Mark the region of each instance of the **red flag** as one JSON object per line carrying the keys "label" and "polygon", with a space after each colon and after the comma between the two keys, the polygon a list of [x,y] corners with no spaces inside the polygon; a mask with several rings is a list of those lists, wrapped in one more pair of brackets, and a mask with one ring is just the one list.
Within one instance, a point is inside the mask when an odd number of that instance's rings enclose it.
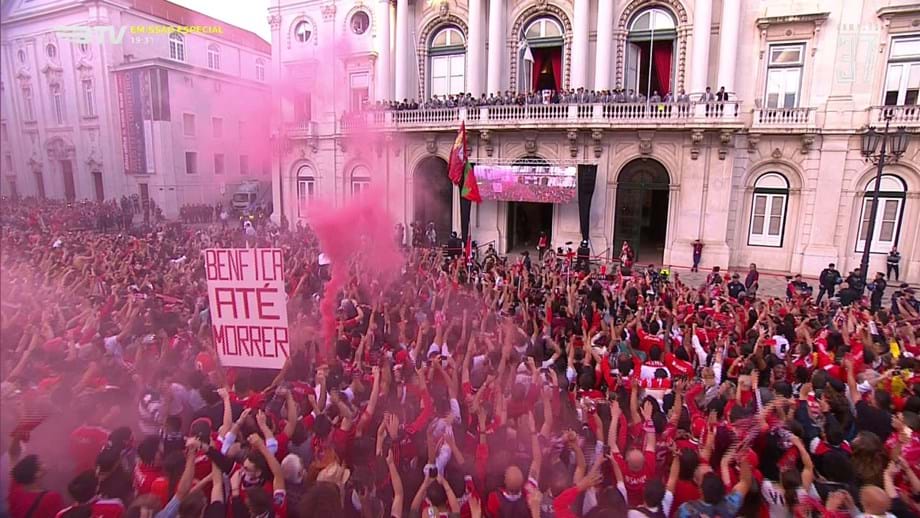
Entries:
{"label": "red flag", "polygon": [[451,181],[455,185],[460,185],[463,176],[464,170],[468,160],[467,151],[467,137],[465,127],[465,123],[461,123],[461,127],[458,133],[450,152],[448,168],[448,175]]}
{"label": "red flag", "polygon": [[475,203],[481,203],[482,199],[475,176],[472,164],[467,163],[463,175],[463,183],[461,187],[461,195],[462,197]]}

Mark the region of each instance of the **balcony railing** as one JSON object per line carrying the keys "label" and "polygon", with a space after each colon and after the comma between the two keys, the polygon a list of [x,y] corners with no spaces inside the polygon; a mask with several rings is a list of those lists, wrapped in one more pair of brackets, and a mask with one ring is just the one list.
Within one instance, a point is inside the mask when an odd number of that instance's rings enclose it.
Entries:
{"label": "balcony railing", "polygon": [[722,103],[641,103],[504,105],[396,111],[378,111],[352,112],[342,116],[341,125],[343,130],[372,129],[417,130],[447,127],[452,128],[463,122],[471,128],[509,127],[513,128],[533,126],[537,128],[582,126],[601,127],[668,127],[741,125],[740,101],[730,101]]}
{"label": "balcony railing", "polygon": [[317,124],[315,121],[298,121],[300,122],[287,123],[285,129],[287,135],[291,138],[305,138],[318,135]]}
{"label": "balcony railing", "polygon": [[787,130],[788,129],[812,129],[816,127],[815,114],[816,110],[813,108],[801,107],[803,108],[758,108],[753,110],[752,128],[767,129],[771,128]]}
{"label": "balcony railing", "polygon": [[869,125],[878,126],[884,126],[887,116],[891,116],[891,125],[896,127],[900,126],[911,127],[920,127],[920,106],[914,105],[900,105],[898,106],[874,106],[869,109]]}

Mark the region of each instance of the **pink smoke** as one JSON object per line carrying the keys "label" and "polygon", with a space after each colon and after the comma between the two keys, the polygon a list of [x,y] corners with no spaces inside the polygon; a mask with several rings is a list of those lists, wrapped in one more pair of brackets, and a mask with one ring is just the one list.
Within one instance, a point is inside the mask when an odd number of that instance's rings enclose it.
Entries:
{"label": "pink smoke", "polygon": [[382,284],[392,279],[402,266],[403,259],[394,239],[395,222],[386,209],[383,193],[372,190],[353,198],[343,206],[334,207],[327,202],[315,203],[309,214],[309,222],[319,241],[320,248],[330,261],[331,280],[326,283],[320,307],[322,332],[326,343],[329,356],[335,355],[333,349],[336,338],[336,319],[335,312],[340,293],[348,282],[352,266],[370,278],[365,280],[377,281]]}

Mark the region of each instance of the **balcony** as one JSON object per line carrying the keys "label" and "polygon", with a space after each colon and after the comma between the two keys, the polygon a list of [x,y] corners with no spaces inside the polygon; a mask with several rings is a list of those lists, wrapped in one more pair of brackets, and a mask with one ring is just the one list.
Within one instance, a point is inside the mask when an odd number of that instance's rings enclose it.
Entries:
{"label": "balcony", "polygon": [[787,131],[792,130],[800,130],[813,131],[817,129],[815,108],[755,108],[753,111],[751,125],[752,129],[763,130]]}
{"label": "balcony", "polygon": [[285,126],[285,131],[288,138],[297,139],[306,139],[306,138],[318,136],[317,123],[313,121],[300,121],[298,122],[287,123]]}
{"label": "balcony", "polygon": [[648,129],[724,127],[742,127],[743,122],[740,111],[740,101],[731,101],[723,103],[649,103],[503,105],[418,110],[353,112],[344,115],[341,120],[342,131],[353,131],[362,129],[408,131],[426,131],[455,128],[462,122],[471,129],[566,129],[571,127],[608,129]]}
{"label": "balcony", "polygon": [[874,106],[869,109],[869,119],[868,124],[871,126],[884,126],[886,122],[886,117],[891,116],[891,126],[898,127],[920,128],[920,106],[912,105],[901,105],[899,106]]}

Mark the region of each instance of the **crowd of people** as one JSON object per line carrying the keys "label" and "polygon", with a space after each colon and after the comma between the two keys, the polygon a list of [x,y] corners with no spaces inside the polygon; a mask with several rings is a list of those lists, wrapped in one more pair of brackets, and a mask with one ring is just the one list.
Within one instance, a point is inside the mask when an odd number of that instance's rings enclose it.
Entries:
{"label": "crowd of people", "polygon": [[203,223],[207,224],[214,223],[228,219],[221,214],[224,210],[221,203],[211,204],[200,204],[187,204],[180,207],[179,214],[179,218],[182,223]]}
{"label": "crowd of people", "polygon": [[[915,301],[874,308],[867,297],[843,306],[835,296],[818,301],[804,292],[776,298],[732,289],[711,277],[699,287],[650,269],[572,267],[570,254],[541,254],[542,260],[506,258],[491,251],[481,261],[442,255],[437,248],[408,246],[396,278],[377,278],[369,269],[353,267],[344,291],[336,295],[336,336],[322,335],[318,310],[328,274],[315,235],[303,225],[281,230],[269,222],[246,229],[159,223],[116,232],[42,222],[64,207],[58,203],[2,202],[0,361],[1,510],[13,518],[388,517],[557,518],[582,517],[911,517],[920,515],[920,405],[918,369],[920,309]],[[211,336],[202,250],[244,244],[283,248],[292,352],[280,372],[222,367]]]}
{"label": "crowd of people", "polygon": [[514,106],[549,104],[641,104],[648,103],[681,105],[687,109],[692,102],[711,103],[713,110],[729,100],[729,94],[723,87],[714,93],[708,86],[705,91],[692,97],[682,89],[677,93],[653,91],[650,95],[631,89],[620,88],[600,91],[582,88],[563,90],[553,90],[533,91],[526,93],[509,90],[482,95],[478,98],[470,93],[463,93],[444,95],[435,95],[420,102],[415,99],[408,99],[388,101],[378,101],[367,106],[374,111],[395,111],[505,105]]}

